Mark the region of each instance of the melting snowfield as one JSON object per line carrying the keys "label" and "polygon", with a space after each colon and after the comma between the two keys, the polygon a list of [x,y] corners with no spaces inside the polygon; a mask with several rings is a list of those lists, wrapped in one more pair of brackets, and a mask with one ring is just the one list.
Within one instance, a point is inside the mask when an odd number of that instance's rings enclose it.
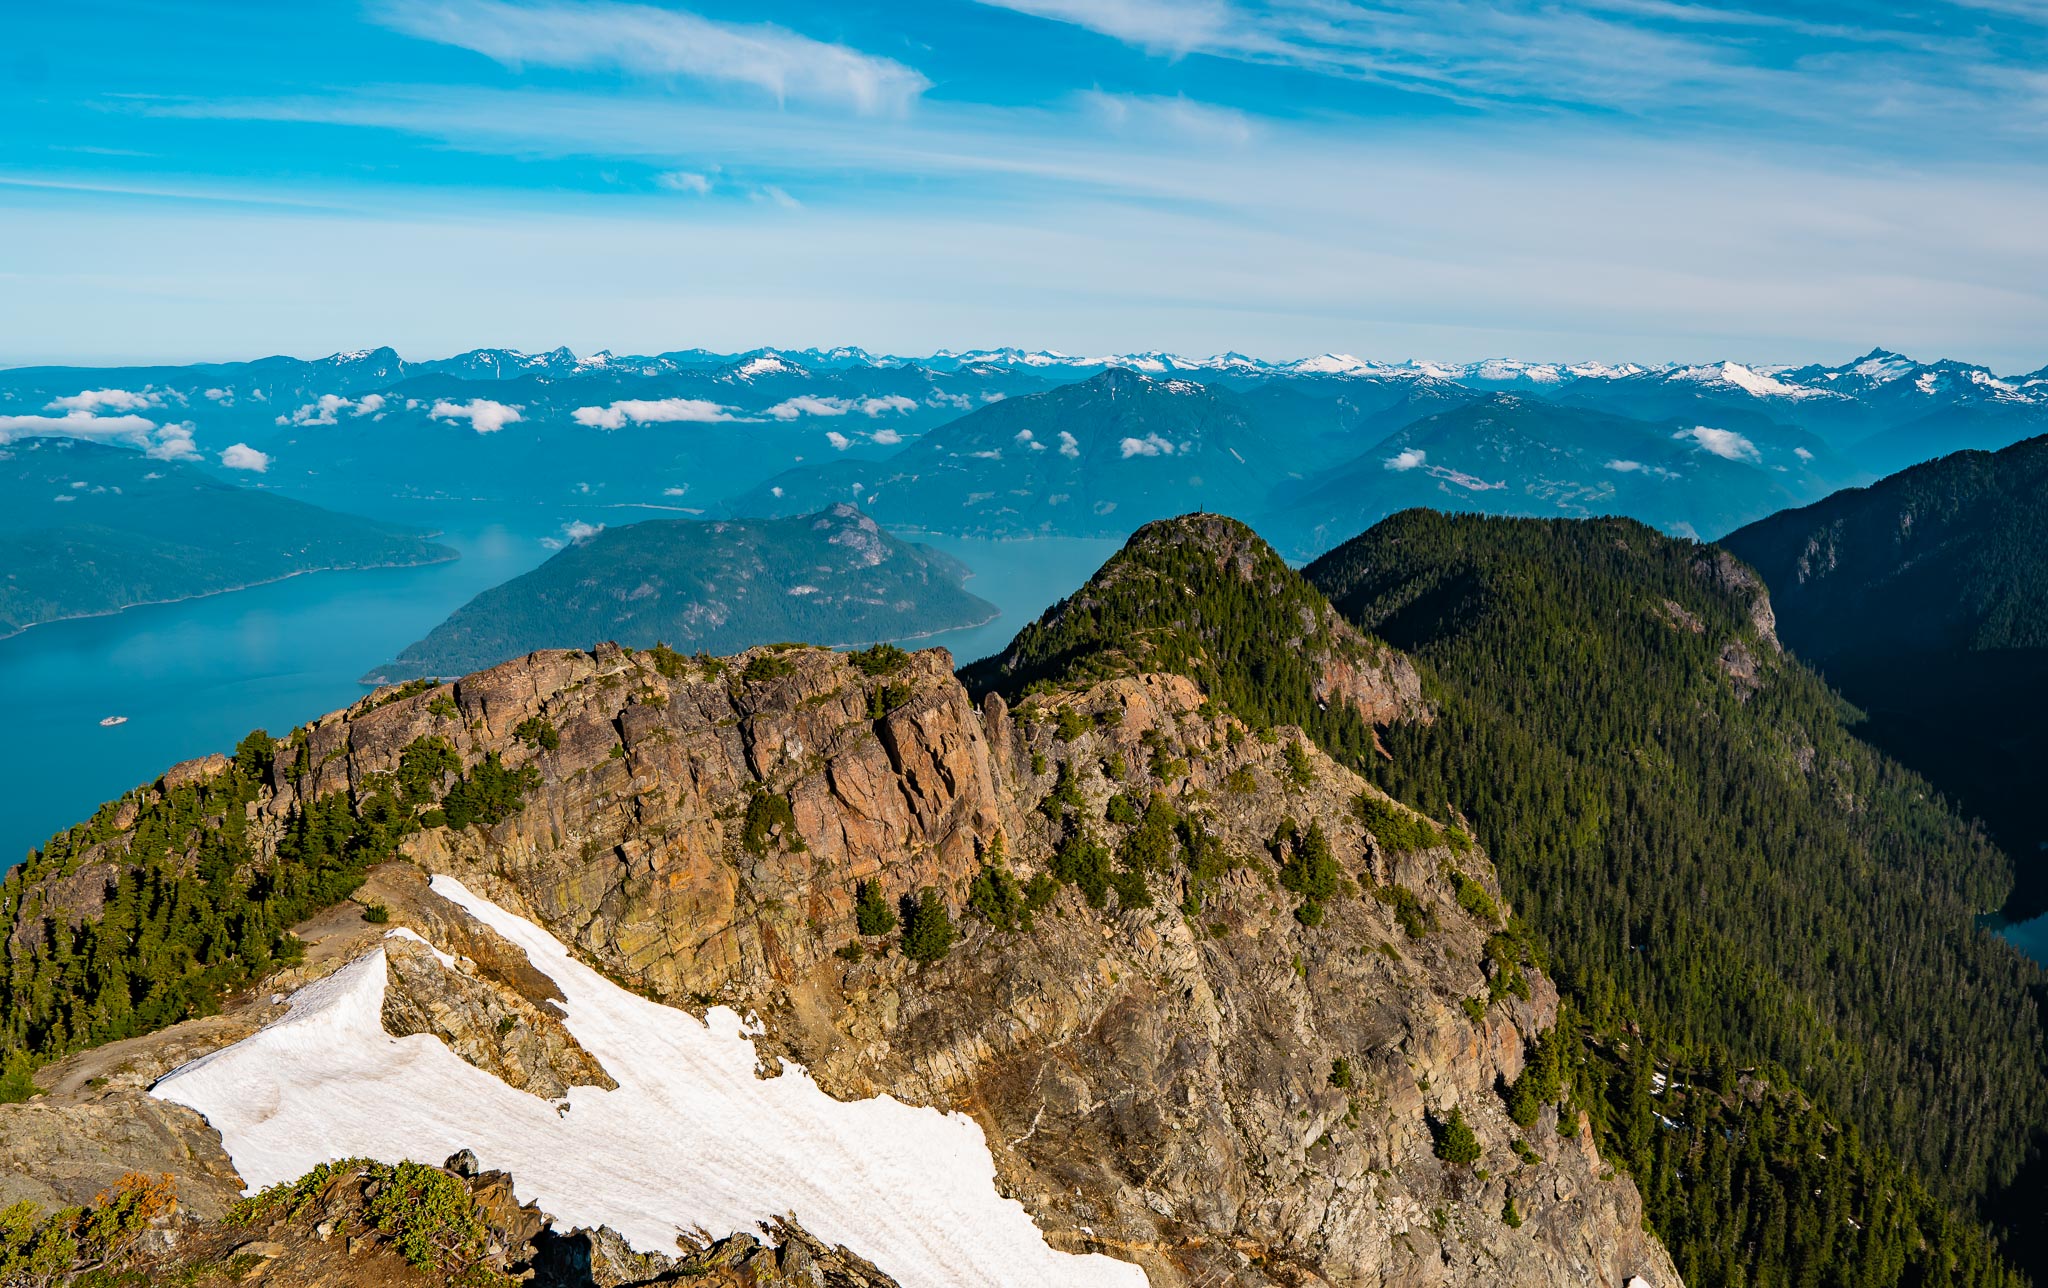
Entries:
{"label": "melting snowfield", "polygon": [[979,1127],[967,1116],[908,1106],[887,1096],[856,1102],[835,1101],[794,1065],[774,1079],[756,1078],[757,1054],[738,1014],[714,1007],[704,1021],[633,995],[578,962],[545,930],[476,896],[450,877],[434,876],[431,887],[522,948],[565,994],[566,1026],[620,1085],[617,1090],[574,1087],[563,1111],[466,1063],[431,1034],[392,1038],[380,1025],[387,966],[381,948],[295,995],[288,1015],[251,1037],[166,1075],[151,1094],[198,1110],[219,1131],[233,1163],[251,1189],[295,1179],[323,1161],[352,1156],[437,1162],[465,1146],[487,1167],[511,1172],[521,1201],[534,1201],[563,1228],[609,1224],[641,1251],[674,1252],[678,1232],[756,1232],[761,1221],[790,1213],[815,1236],[867,1257],[907,1288],[959,1288],[964,1285],[1145,1288],[1142,1270],[1105,1256],[1064,1254],[1049,1247],[1021,1205],[996,1193],[993,1161]]}

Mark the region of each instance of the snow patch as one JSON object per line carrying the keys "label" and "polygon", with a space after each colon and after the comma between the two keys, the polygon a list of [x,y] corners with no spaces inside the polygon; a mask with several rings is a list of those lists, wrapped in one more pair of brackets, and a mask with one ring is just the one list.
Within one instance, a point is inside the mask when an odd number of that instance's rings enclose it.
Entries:
{"label": "snow patch", "polygon": [[443,966],[453,969],[456,965],[455,957],[441,950],[415,931],[405,927],[398,927],[390,930],[385,935],[386,939],[400,938],[410,940],[426,946]]}
{"label": "snow patch", "polygon": [[960,1288],[964,1285],[1145,1288],[1141,1269],[1103,1256],[1052,1250],[1020,1204],[997,1194],[993,1160],[980,1128],[967,1116],[914,1108],[886,1096],[846,1103],[828,1097],[801,1067],[784,1063],[780,1077],[757,1077],[758,1053],[739,1014],[714,1006],[703,1020],[633,995],[582,964],[548,933],[437,874],[431,887],[515,944],[564,994],[565,1026],[619,1084],[618,1090],[573,1087],[562,1110],[469,1065],[431,1034],[393,1038],[380,1025],[386,973],[382,947],[294,995],[288,1015],[247,1039],[182,1067],[158,1082],[151,1094],[206,1114],[250,1190],[297,1178],[322,1161],[349,1156],[436,1160],[468,1147],[485,1167],[510,1171],[520,1200],[536,1202],[563,1228],[609,1224],[641,1251],[671,1251],[684,1231],[751,1232],[764,1220],[789,1213],[819,1239],[857,1251],[908,1288]]}
{"label": "snow patch", "polygon": [[1719,364],[1679,368],[1670,374],[1669,379],[1706,384],[1721,384],[1736,387],[1756,397],[1777,397],[1797,400],[1819,396],[1833,396],[1827,392],[1782,381],[1763,371],[1733,362],[1724,362]]}

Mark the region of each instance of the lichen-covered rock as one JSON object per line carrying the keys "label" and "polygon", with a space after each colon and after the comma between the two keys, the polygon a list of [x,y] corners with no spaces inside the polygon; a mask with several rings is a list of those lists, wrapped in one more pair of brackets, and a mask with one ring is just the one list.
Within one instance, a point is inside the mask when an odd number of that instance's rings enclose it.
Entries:
{"label": "lichen-covered rock", "polygon": [[202,1220],[217,1219],[242,1189],[240,1181],[214,1133],[201,1116],[184,1107],[157,1101],[133,1089],[120,1089],[84,1101],[48,1099],[7,1107],[0,1115],[0,1208],[25,1199],[48,1209],[88,1203],[130,1172],[174,1176],[178,1198],[187,1215]]}
{"label": "lichen-covered rock", "polygon": [[593,1085],[615,1090],[617,1083],[569,1033],[556,1015],[505,987],[443,962],[425,942],[394,935],[383,944],[388,976],[382,1013],[385,1030],[395,1035],[430,1034],[439,1038],[466,1061],[516,1088],[549,1100],[562,1098],[572,1086]]}

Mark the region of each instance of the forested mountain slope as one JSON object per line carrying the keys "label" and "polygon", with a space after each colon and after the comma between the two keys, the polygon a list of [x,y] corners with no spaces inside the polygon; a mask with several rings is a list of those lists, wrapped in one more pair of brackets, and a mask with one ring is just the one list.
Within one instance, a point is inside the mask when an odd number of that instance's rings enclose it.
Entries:
{"label": "forested mountain slope", "polygon": [[[1729,555],[1619,520],[1581,522],[1453,517],[1417,510],[1392,517],[1305,570],[1351,619],[1417,657],[1439,719],[1385,731],[1392,758],[1373,770],[1383,787],[1433,812],[1463,816],[1500,861],[1504,888],[1551,947],[1558,976],[1599,1030],[1636,1032],[1686,1083],[1728,1083],[1739,1066],[1814,1097],[1823,1117],[1746,1123],[1782,1180],[1817,1153],[1856,1159],[1854,1137],[1823,1141],[1815,1128],[1830,1117],[1861,1130],[1879,1183],[1887,1150],[1934,1192],[1966,1208],[2006,1201],[2048,1118],[2039,968],[1972,923],[2002,900],[2011,880],[2008,860],[1911,773],[1850,735],[1841,706],[1818,678],[1779,652],[1762,583]],[[1829,1226],[1823,1188],[1785,1183],[1776,1197],[1781,1280],[1745,1263],[1741,1236],[1689,1256],[1682,1223],[1707,1224],[1721,1199],[1696,1209],[1714,1133],[1694,1123],[1640,1138],[1632,1159],[1689,1282],[1787,1282],[1800,1266],[1855,1267]],[[1949,1241],[1930,1207],[1898,1246]],[[2004,1232],[2038,1229],[2038,1194]]]}
{"label": "forested mountain slope", "polygon": [[2048,808],[2039,784],[2039,767],[2048,761],[2048,438],[2034,438],[1994,453],[1964,451],[1746,526],[1720,542],[1766,577],[1787,646],[1820,669],[1867,717],[1858,732],[1912,766],[1969,812],[1980,815],[2019,865],[2019,882],[2009,909],[2016,916],[2048,911],[2048,867],[2039,858],[2048,839]]}
{"label": "forested mountain slope", "polygon": [[1004,652],[965,668],[962,676],[973,692],[999,691],[1014,701],[1030,692],[1144,672],[1168,672],[1194,678],[1213,701],[1256,725],[1298,724],[1338,755],[1360,756],[1374,748],[1373,726],[1428,716],[1417,674],[1407,658],[1353,628],[1248,526],[1217,514],[1193,514],[1145,525],[1081,588],[1023,629]]}
{"label": "forested mountain slope", "polygon": [[29,438],[0,444],[0,637],[46,621],[116,612],[125,607],[222,592],[311,571],[410,565],[454,559],[455,552],[416,529],[366,520],[231,483],[185,459],[153,459],[140,451],[72,438]]}
{"label": "forested mountain slope", "polygon": [[372,676],[374,681],[468,673],[540,648],[570,647],[608,639],[637,648],[665,642],[686,652],[729,653],[775,641],[799,639],[837,646],[907,639],[988,620],[998,610],[963,587],[971,571],[947,554],[895,538],[850,505],[837,504],[810,515],[751,521],[653,520],[606,529],[572,542],[540,567],[480,593]]}

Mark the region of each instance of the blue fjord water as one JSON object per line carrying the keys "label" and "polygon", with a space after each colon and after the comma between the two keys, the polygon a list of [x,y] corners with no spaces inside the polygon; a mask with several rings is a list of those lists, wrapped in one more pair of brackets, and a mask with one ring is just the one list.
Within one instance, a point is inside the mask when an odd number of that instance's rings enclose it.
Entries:
{"label": "blue fjord water", "polygon": [[[457,512],[436,516],[461,559],[428,567],[311,574],[236,592],[36,627],[0,643],[0,868],[11,866],[57,831],[180,760],[231,748],[252,727],[279,733],[360,698],[359,677],[423,635],[474,594],[540,564],[549,554],[540,537],[560,530],[560,517],[521,526]],[[1078,587],[1121,543],[1072,539],[1002,542],[919,537],[977,570],[968,587],[1003,610],[989,623],[910,642],[910,647],[946,646],[961,663],[994,652],[1048,605]],[[128,721],[108,729],[98,721],[118,714]]]}

